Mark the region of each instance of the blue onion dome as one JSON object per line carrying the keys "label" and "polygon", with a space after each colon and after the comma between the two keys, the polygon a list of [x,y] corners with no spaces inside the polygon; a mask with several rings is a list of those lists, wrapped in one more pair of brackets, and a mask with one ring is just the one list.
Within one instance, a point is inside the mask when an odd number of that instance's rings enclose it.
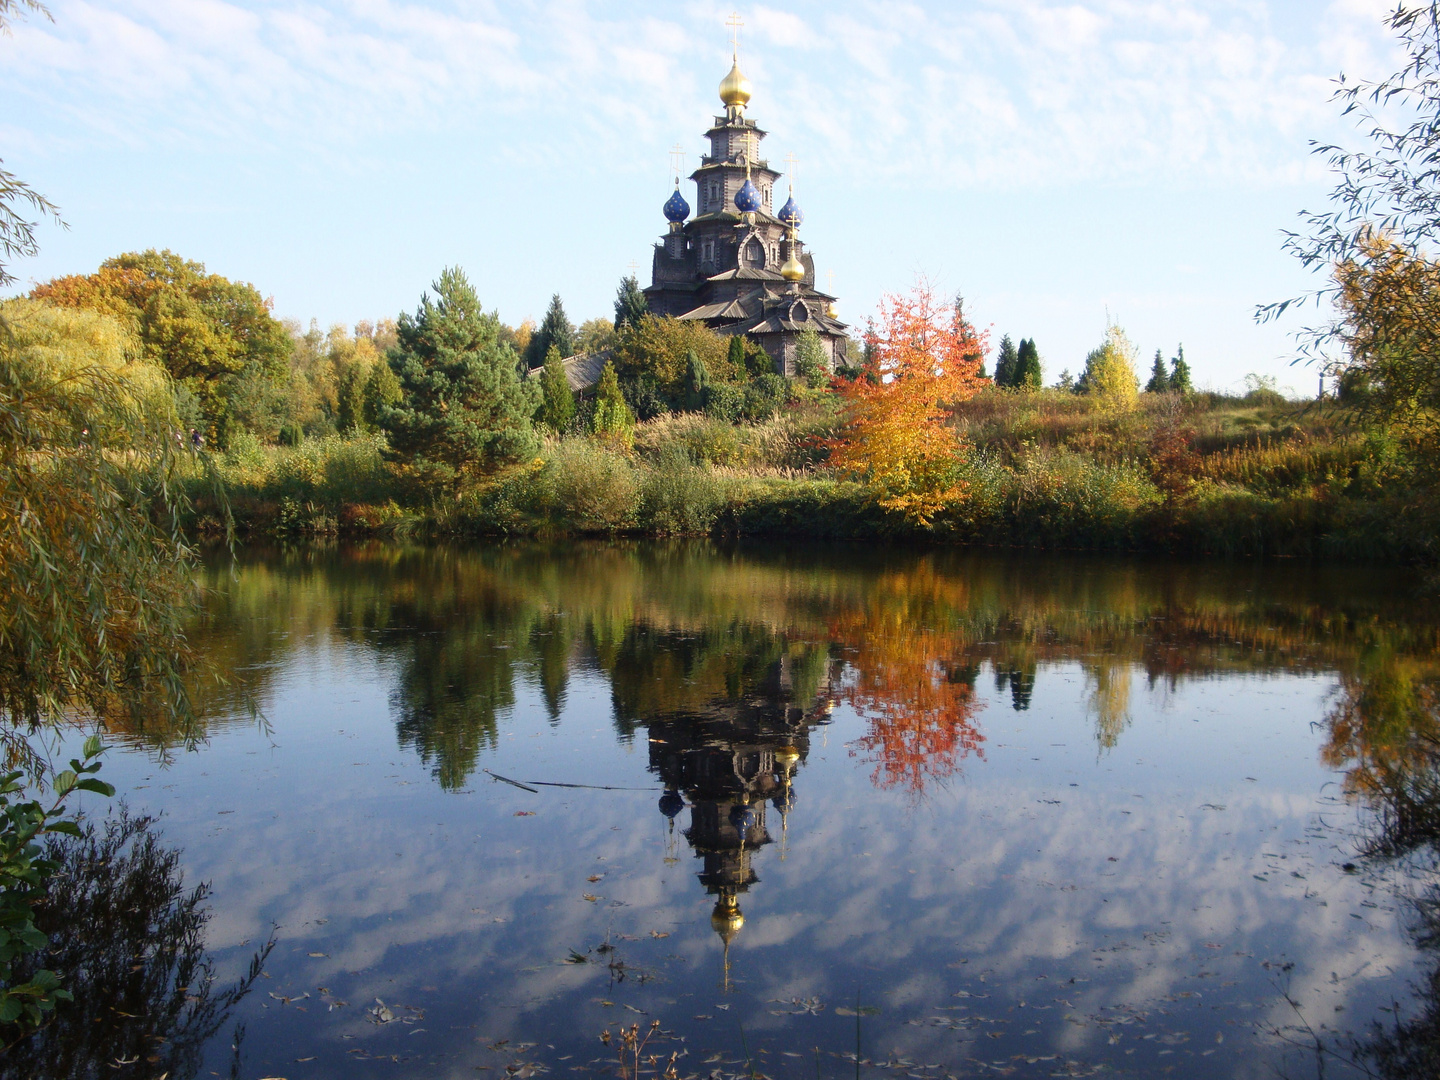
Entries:
{"label": "blue onion dome", "polygon": [[672,223],[683,223],[688,217],[690,213],[690,207],[680,192],[677,181],[676,189],[663,205],[664,216]]}
{"label": "blue onion dome", "polygon": [[760,193],[751,180],[748,178],[736,194],[734,200],[736,207],[743,212],[752,213],[760,210],[762,203]]}
{"label": "blue onion dome", "polygon": [[739,835],[743,840],[756,823],[757,816],[752,808],[745,804],[737,804],[731,807],[729,816],[732,824]]}
{"label": "blue onion dome", "polygon": [[659,800],[659,809],[666,818],[674,819],[684,807],[683,797],[674,790],[666,790]]}
{"label": "blue onion dome", "polygon": [[804,217],[803,213],[795,201],[792,193],[777,215],[782,222],[792,228],[797,228],[803,223]]}

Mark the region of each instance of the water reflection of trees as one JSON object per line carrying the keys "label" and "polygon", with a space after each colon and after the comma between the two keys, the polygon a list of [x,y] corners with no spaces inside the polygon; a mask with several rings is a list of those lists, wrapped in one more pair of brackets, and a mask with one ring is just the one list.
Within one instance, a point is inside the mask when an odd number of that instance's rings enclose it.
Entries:
{"label": "water reflection of trees", "polygon": [[[1124,737],[1133,679],[1166,686],[1219,673],[1322,673],[1357,679],[1368,654],[1421,657],[1436,649],[1435,619],[1386,580],[1350,568],[1332,575],[1309,568],[1151,565],[1080,560],[983,558],[950,552],[906,553],[847,548],[804,551],[681,545],[565,544],[422,549],[393,545],[248,556],[236,572],[218,563],[208,580],[213,603],[195,633],[213,668],[228,675],[201,694],[214,724],[250,721],[234,705],[246,691],[264,703],[270,682],[286,660],[306,651],[363,650],[391,667],[398,738],[428,762],[442,785],[463,787],[528,681],[552,723],[559,721],[570,681],[583,672],[610,682],[619,730],[628,737],[636,716],[662,712],[686,680],[735,687],[775,660],[775,641],[812,643],[812,655],[841,658],[845,671],[834,692],[866,717],[868,727],[856,751],[872,763],[876,783],[918,792],[982,746],[975,713],[977,678],[986,671],[1016,709],[1026,709],[1056,668],[1079,666],[1086,676],[1097,744],[1107,750]],[[162,747],[171,733],[153,730],[118,733],[136,742]]]}
{"label": "water reflection of trees", "polygon": [[1417,946],[1428,958],[1429,969],[1408,1012],[1397,1008],[1389,1023],[1375,1024],[1368,1037],[1353,1046],[1352,1057],[1369,1073],[1392,1079],[1440,1075],[1440,700],[1440,657],[1423,658],[1378,648],[1366,652],[1352,670],[1342,675],[1334,704],[1326,720],[1326,742],[1322,756],[1327,765],[1343,771],[1345,795],[1372,810],[1371,826],[1360,842],[1360,856],[1373,866],[1404,864],[1420,887],[1409,898],[1413,915],[1410,930]]}
{"label": "water reflection of trees", "polygon": [[[36,918],[37,927],[51,937],[51,946],[34,958],[33,964],[62,972],[75,1001],[62,1004],[44,1027],[0,1056],[0,1078],[74,1080],[104,1077],[188,1080],[200,1071],[207,1042],[228,1024],[233,1009],[248,994],[270,945],[256,954],[245,977],[225,989],[218,985],[213,963],[205,951],[206,887],[185,888],[179,850],[165,846],[153,830],[153,819],[120,813],[85,828],[83,837],[52,839],[48,855],[62,865]],[[240,1031],[236,1031],[232,1073],[238,1076]]]}

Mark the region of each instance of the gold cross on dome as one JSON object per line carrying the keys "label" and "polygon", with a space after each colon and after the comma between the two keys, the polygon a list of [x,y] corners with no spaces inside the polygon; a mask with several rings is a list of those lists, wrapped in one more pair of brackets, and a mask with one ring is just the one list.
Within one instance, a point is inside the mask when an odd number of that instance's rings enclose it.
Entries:
{"label": "gold cross on dome", "polygon": [[792,187],[797,178],[798,157],[792,152],[786,155],[785,160]]}
{"label": "gold cross on dome", "polygon": [[678,143],[669,150],[671,171],[675,174],[677,184],[679,179],[679,174],[684,165],[685,154],[683,146]]}
{"label": "gold cross on dome", "polygon": [[833,295],[834,291],[833,283],[834,279],[834,271],[830,269],[827,273],[827,292]]}
{"label": "gold cross on dome", "polygon": [[737,12],[732,11],[729,17],[725,20],[725,24],[731,28],[731,35],[732,53],[738,56],[738,38],[739,30],[745,24]]}
{"label": "gold cross on dome", "polygon": [[629,262],[628,267],[632,278],[637,277],[639,267],[637,262],[633,259]]}

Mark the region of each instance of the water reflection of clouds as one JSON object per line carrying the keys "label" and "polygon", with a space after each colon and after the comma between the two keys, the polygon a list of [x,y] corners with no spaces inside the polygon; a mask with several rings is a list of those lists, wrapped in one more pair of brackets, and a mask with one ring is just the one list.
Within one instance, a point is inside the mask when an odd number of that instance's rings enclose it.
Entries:
{"label": "water reflection of clouds", "polygon": [[[1295,960],[1290,992],[1328,1015],[1337,1003],[1365,1010],[1414,968],[1414,953],[1393,910],[1359,907],[1367,888],[1334,868],[1334,840],[1306,834],[1320,808],[1343,826],[1354,811],[1316,799],[1324,779],[1311,726],[1333,681],[1312,662],[1249,661],[1242,643],[1263,632],[1232,612],[1186,631],[1203,644],[1199,677],[1147,652],[1146,617],[1092,627],[1068,608],[1054,613],[1046,635],[995,643],[967,623],[946,639],[909,631],[904,620],[810,620],[799,634],[733,617],[707,624],[708,595],[650,600],[643,625],[631,604],[605,624],[487,601],[479,620],[459,601],[423,612],[426,635],[455,635],[447,648],[407,653],[407,631],[395,631],[383,647],[316,630],[267,657],[267,702],[279,747],[234,731],[175,772],[174,817],[194,873],[216,885],[215,941],[263,938],[272,920],[285,928],[272,972],[284,986],[342,985],[353,1002],[446,986],[450,1020],[516,1039],[557,1030],[556,1014],[586,1010],[608,977],[603,964],[564,964],[613,933],[627,962],[658,973],[665,990],[622,990],[668,1019],[720,990],[720,933],[730,938],[736,978],[735,1016],[753,1030],[790,1030],[771,1002],[818,996],[835,1005],[859,990],[885,1004],[885,1039],[951,1061],[959,1047],[951,1029],[912,1025],[987,973],[990,1011],[1035,1008],[1033,1024],[1056,1048],[1101,1053],[1105,1032],[1082,1019],[1116,1003],[1179,1013],[1199,1001],[1230,1019],[1289,1022],[1265,959]],[[650,786],[653,792],[548,791],[534,798],[479,778],[481,763],[510,776]],[[245,802],[211,834],[188,798],[210,798],[220,776]],[[469,716],[452,683],[484,697],[476,731],[431,724],[425,710],[452,703]],[[847,752],[876,731],[877,712],[900,722],[877,752],[897,767],[875,770]],[[384,1041],[350,1010],[309,1018],[319,1028]],[[673,835],[655,801],[662,785],[685,795]],[[776,793],[798,791],[782,860]],[[397,748],[391,688],[415,687]],[[744,898],[745,929],[714,915],[727,893]],[[932,750],[950,747],[964,771],[928,769]],[[1173,1023],[1207,1031],[1223,1021],[1198,1011]],[[955,735],[945,745],[905,741],[925,729]],[[785,592],[799,580],[755,600],[783,613]],[[1232,1046],[1225,1069],[1243,1073]]]}
{"label": "water reflection of clouds", "polygon": [[[1367,891],[1317,858],[1288,860],[1285,873],[1263,883],[1263,850],[1285,853],[1284,839],[1303,838],[1315,801],[1279,791],[1234,797],[1223,813],[1150,796],[1068,793],[1061,808],[1037,803],[1052,790],[1003,786],[981,773],[931,800],[915,830],[882,829],[885,814],[857,769],[839,754],[811,763],[786,860],[770,844],[745,933],[735,942],[749,1002],[815,995],[843,999],[867,968],[889,1010],[924,1015],[987,967],[996,997],[1027,983],[1067,998],[1077,1015],[1127,1001],[1138,1006],[1215,983],[1194,978],[1212,956],[1224,957],[1223,974],[1274,1011],[1282,1007],[1255,965],[1281,953],[1299,962],[1292,976],[1296,999],[1341,1005],[1329,972],[1347,974],[1367,964],[1366,979],[1406,970],[1412,959],[1391,915],[1359,934],[1349,916]],[[594,947],[608,925],[641,935],[652,928],[675,935],[649,954],[682,953],[690,966],[718,973],[690,858],[665,866],[661,818],[646,793],[567,794],[524,819],[508,817],[517,803],[499,788],[438,800],[434,788],[418,785],[397,807],[392,788],[366,793],[369,775],[336,799],[298,799],[306,830],[231,817],[222,861],[197,863],[217,889],[216,941],[262,937],[271,920],[282,924],[282,938],[331,955],[300,963],[286,977],[326,985],[350,978],[352,1000],[392,999],[398,989],[437,981],[484,985],[490,1001],[510,1000],[520,1007],[487,1016],[488,1030],[498,1038],[526,1034],[526,1018],[594,987],[594,969],[559,964],[566,949]],[[902,1029],[894,1037],[915,1051],[953,1047],[953,1034],[921,1027]],[[1065,1050],[1095,1048],[1103,1033],[1073,1024],[1047,1027]],[[1306,884],[1287,875],[1295,863],[1330,906],[1303,899]],[[331,1031],[355,1031],[355,1015],[331,1014],[320,1022]],[[757,1030],[775,1030],[790,1022],[754,1008]],[[1090,957],[1122,940],[1135,947],[1108,953],[1100,974]],[[936,957],[969,959],[960,970],[935,966]],[[586,871],[609,871],[599,885],[584,885]],[[396,844],[377,843],[376,828],[390,829]],[[1072,973],[1095,981],[1057,989]],[[604,896],[597,906],[580,899],[587,888]],[[1144,933],[1164,929],[1164,940],[1144,941]],[[1237,848],[1236,828],[1255,839]]]}

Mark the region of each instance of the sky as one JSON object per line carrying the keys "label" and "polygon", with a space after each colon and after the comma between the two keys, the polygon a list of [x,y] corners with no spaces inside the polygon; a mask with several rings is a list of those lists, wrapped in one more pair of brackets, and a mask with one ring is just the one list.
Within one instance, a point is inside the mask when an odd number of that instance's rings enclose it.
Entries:
{"label": "sky", "polygon": [[[729,67],[731,4],[472,0],[48,0],[54,22],[31,16],[0,41],[0,160],[60,206],[69,229],[41,228],[41,254],[12,266],[24,284],[87,271],[120,252],[167,247],[273,297],[276,315],[329,327],[411,311],[445,265],[461,265],[486,304],[512,325],[541,315],[556,292],[573,321],[610,314],[617,283],[636,263],[644,285],[672,183],[668,151],[679,144],[691,172],[720,103],[715,89]],[[883,293],[907,291],[920,277],[966,298],[966,312],[993,337],[1035,338],[1050,382],[1064,369],[1076,373],[1113,320],[1148,357],[1183,345],[1198,386],[1240,390],[1248,373],[1272,376],[1297,393],[1314,393],[1314,372],[1290,365],[1303,316],[1257,326],[1254,308],[1322,285],[1282,249],[1283,230],[1300,228],[1299,211],[1322,208],[1334,181],[1310,141],[1363,142],[1330,98],[1336,75],[1373,79],[1397,70],[1397,49],[1382,22],[1391,0],[957,0],[938,4],[799,0],[738,8],[741,65],[755,88],[748,114],[770,133],[761,150],[778,169],[795,154],[795,192],[822,287],[832,278],[841,317],[859,330]]]}

